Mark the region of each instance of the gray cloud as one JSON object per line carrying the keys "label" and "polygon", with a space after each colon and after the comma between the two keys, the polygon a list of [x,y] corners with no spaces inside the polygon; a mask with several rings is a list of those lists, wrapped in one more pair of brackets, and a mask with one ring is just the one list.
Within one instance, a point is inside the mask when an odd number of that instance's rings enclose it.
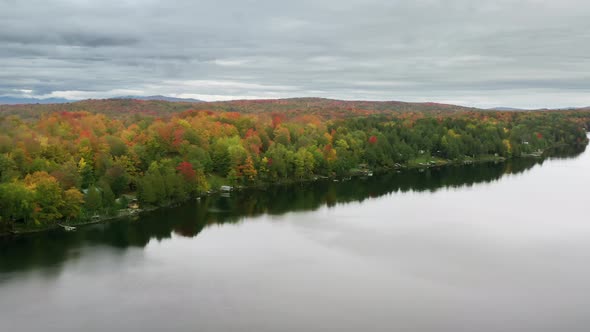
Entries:
{"label": "gray cloud", "polygon": [[590,3],[582,0],[545,1],[539,0],[501,0],[486,2],[463,0],[417,0],[409,1],[379,0],[272,1],[268,0],[168,1],[109,0],[101,1],[78,0],[28,1],[0,0],[0,95],[56,96],[74,98],[97,98],[125,94],[156,94],[213,99],[315,96],[336,98],[451,102],[486,107],[505,105],[519,107],[553,107],[590,105]]}

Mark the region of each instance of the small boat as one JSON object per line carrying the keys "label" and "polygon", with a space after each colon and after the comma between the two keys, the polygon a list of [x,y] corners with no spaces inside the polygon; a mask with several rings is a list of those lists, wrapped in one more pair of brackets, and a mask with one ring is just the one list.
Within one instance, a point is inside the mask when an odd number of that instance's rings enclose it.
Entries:
{"label": "small boat", "polygon": [[76,229],[76,227],[70,226],[59,224],[58,225],[62,227],[63,227],[65,231],[75,231]]}

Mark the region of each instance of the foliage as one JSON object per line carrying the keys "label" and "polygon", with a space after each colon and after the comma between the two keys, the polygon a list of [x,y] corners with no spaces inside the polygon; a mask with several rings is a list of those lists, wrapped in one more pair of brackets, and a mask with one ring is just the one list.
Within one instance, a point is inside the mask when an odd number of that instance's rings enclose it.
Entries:
{"label": "foliage", "polygon": [[319,176],[348,175],[358,170],[383,169],[432,161],[485,159],[494,156],[512,158],[543,151],[557,145],[583,146],[587,144],[585,129],[590,127],[590,111],[491,112],[438,104],[413,104],[393,102],[345,102],[322,99],[290,99],[271,101],[246,101],[195,104],[114,100],[104,101],[89,101],[64,105],[34,105],[29,109],[1,106],[0,123],[0,228],[11,228],[14,223],[51,225],[63,219],[73,219],[112,212],[125,206],[121,198],[126,194],[136,194],[142,204],[165,205],[184,200],[226,184],[243,185],[286,180],[305,180]]}

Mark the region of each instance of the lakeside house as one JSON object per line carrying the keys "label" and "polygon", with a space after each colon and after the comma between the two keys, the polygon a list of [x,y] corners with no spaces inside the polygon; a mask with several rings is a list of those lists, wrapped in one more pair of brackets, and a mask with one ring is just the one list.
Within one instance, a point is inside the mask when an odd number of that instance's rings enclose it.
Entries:
{"label": "lakeside house", "polygon": [[128,202],[127,204],[127,208],[129,209],[136,210],[140,209],[140,206],[139,201],[135,195],[125,194],[121,196]]}
{"label": "lakeside house", "polygon": [[136,210],[140,208],[139,202],[138,199],[132,199],[128,204],[128,208],[131,209]]}

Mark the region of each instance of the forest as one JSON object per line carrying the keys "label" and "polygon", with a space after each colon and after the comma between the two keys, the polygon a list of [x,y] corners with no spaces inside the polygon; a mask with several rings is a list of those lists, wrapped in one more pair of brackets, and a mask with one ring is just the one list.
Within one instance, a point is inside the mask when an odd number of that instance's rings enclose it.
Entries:
{"label": "forest", "polygon": [[329,177],[345,177],[400,168],[516,158],[535,155],[561,145],[583,149],[588,142],[586,132],[590,124],[590,111],[572,111],[496,112],[434,104],[380,103],[301,99],[277,101],[257,101],[195,104],[129,101],[87,101],[81,104],[51,105],[23,106],[0,110],[0,233],[16,229],[42,229],[61,223],[75,223],[99,216],[115,215],[136,199],[142,207],[165,206],[203,195],[224,185],[243,186],[304,181]]}

